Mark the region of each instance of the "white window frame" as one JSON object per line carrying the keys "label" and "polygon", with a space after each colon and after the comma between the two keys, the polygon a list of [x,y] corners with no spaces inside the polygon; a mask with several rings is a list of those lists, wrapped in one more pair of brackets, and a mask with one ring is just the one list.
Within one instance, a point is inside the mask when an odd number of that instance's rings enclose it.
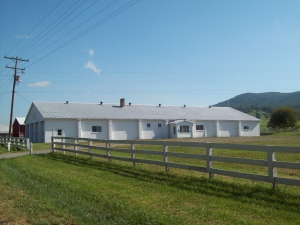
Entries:
{"label": "white window frame", "polygon": [[244,126],[244,130],[249,130],[249,126]]}

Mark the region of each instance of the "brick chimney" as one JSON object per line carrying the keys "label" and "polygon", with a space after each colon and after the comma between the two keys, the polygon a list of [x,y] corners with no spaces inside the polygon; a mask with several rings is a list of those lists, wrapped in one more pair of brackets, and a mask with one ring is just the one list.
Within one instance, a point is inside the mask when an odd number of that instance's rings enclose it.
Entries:
{"label": "brick chimney", "polygon": [[120,100],[120,106],[121,108],[125,107],[125,100],[126,99],[122,98]]}

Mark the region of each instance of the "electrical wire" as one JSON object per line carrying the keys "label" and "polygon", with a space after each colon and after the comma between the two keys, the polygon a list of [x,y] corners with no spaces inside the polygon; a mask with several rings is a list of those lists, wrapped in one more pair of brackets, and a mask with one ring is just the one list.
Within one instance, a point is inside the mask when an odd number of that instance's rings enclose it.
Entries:
{"label": "electrical wire", "polygon": [[[44,43],[45,42],[40,43],[38,46],[37,43],[41,40],[49,33],[54,29],[57,28],[55,27],[61,23],[74,12],[81,6],[86,2],[86,0],[84,1],[72,11],[58,22],[55,26],[50,29],[50,27],[64,15],[76,5],[76,4],[81,1],[79,0],[76,2],[69,8],[59,17],[51,24],[45,29],[35,38],[22,49],[19,51],[22,51],[18,54],[23,55],[29,50],[31,51],[38,47],[41,44]],[[31,49],[34,45],[37,45],[35,48]],[[48,31],[42,36],[41,35],[46,31]],[[37,38],[40,36],[41,36],[38,40]],[[47,38],[45,41],[48,40]],[[27,45],[32,44],[29,46]],[[51,37],[50,35],[49,39]],[[49,29],[51,30],[48,30]],[[27,49],[24,49],[25,48]]]}
{"label": "electrical wire", "polygon": [[16,94],[28,103],[31,104],[31,102],[26,99],[17,92],[15,92]]}
{"label": "electrical wire", "polygon": [[[116,16],[122,12],[136,4],[136,3],[140,1],[140,0],[137,1],[133,3],[130,3],[134,1],[135,0],[132,0],[132,1],[124,5],[118,9],[116,10],[108,16],[103,19],[97,23],[87,29],[76,36],[58,47],[52,51],[34,62],[26,67],[27,68],[35,64],[45,58],[57,51],[71,43],[87,33],[99,26]],[[40,50],[39,54],[41,52]]]}
{"label": "electrical wire", "polygon": [[[78,14],[69,20],[69,22],[68,22],[53,33],[42,42],[38,45],[33,48],[35,49],[31,49],[27,54],[28,54],[44,43],[48,40],[58,32],[68,25],[68,24],[72,22],[88,9],[96,3],[98,2],[96,1],[95,1]],[[46,33],[48,34],[52,29],[48,32]],[[75,9],[76,10],[79,6]]]}
{"label": "electrical wire", "polygon": [[112,5],[119,0],[116,0],[106,6],[102,9],[96,13],[80,24],[78,25],[73,29],[67,33],[65,34],[61,37],[57,39],[49,45],[43,49],[39,51],[39,52],[32,56],[30,56],[30,58],[34,57],[48,48],[54,44],[58,42],[68,35],[69,34],[76,30],[77,29],[90,20],[106,9]]}
{"label": "electrical wire", "polygon": [[[61,4],[64,0],[61,0],[46,16],[33,28],[26,34],[24,38],[22,38],[9,52],[5,55],[7,55],[21,43],[25,38],[25,37],[30,35],[30,33],[34,31],[47,17]],[[0,63],[2,62],[1,60]]]}

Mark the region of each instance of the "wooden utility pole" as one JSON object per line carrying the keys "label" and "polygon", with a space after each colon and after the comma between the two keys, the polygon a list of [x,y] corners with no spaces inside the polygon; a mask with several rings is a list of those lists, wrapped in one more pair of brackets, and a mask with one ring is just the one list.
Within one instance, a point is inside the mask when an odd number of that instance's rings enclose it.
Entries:
{"label": "wooden utility pole", "polygon": [[25,60],[17,57],[10,57],[4,56],[4,58],[10,59],[15,61],[15,65],[14,67],[10,67],[6,66],[6,68],[14,69],[13,84],[12,94],[11,107],[10,116],[9,133],[9,137],[11,137],[12,131],[11,133],[12,125],[13,110],[14,106],[14,98],[16,82],[20,82],[20,76],[17,75],[17,71],[20,70],[23,72],[26,69],[24,68],[19,68],[17,67],[18,63],[18,61],[22,61],[29,62],[29,60]]}

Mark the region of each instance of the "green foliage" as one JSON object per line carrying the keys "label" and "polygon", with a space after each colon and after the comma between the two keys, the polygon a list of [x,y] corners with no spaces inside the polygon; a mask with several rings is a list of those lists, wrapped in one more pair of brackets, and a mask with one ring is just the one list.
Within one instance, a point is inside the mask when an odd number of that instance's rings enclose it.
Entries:
{"label": "green foliage", "polygon": [[261,114],[258,112],[256,112],[256,118],[260,119],[261,118]]}
{"label": "green foliage", "polygon": [[[282,106],[286,106],[294,108],[300,116],[300,91],[297,92],[289,93],[270,92],[262,93],[245,93],[237,96],[229,100],[230,104],[229,106],[243,112],[248,113],[254,109],[258,109],[267,113],[272,113],[274,109],[278,108]],[[228,107],[228,100],[215,104],[214,106],[224,107]]]}
{"label": "green foliage", "polygon": [[268,127],[276,128],[280,128],[285,129],[289,127],[295,127],[297,124],[299,120],[299,117],[297,111],[290,107],[281,107],[277,109],[271,114],[270,122],[269,120]]}

